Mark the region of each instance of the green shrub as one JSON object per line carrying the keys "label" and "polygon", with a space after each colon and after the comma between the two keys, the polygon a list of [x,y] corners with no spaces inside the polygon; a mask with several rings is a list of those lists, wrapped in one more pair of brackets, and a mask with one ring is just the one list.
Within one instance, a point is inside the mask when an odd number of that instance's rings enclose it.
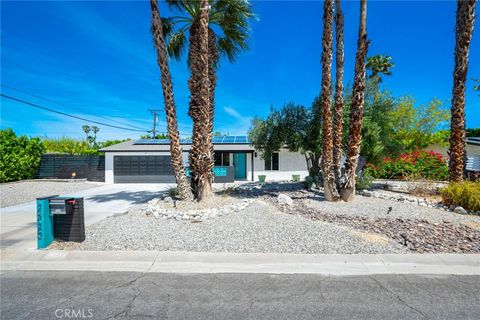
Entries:
{"label": "green shrub", "polygon": [[305,179],[304,183],[306,188],[309,189],[311,189],[313,187],[314,183],[314,178],[310,176],[306,176]]}
{"label": "green shrub", "polygon": [[98,150],[90,146],[88,142],[84,140],[75,139],[64,137],[60,138],[48,138],[42,139],[48,153],[53,153],[73,155],[94,155],[98,154]]}
{"label": "green shrub", "polygon": [[448,167],[446,162],[442,155],[431,151],[422,151],[418,150],[400,155],[397,159],[385,158],[379,166],[368,165],[365,172],[376,178],[389,179],[398,179],[402,180],[409,179],[423,179],[441,181],[448,180]]}
{"label": "green shrub", "polygon": [[363,175],[355,177],[356,183],[356,189],[361,190],[365,189],[369,189],[372,185],[374,178],[367,172],[363,173]]}
{"label": "green shrub", "polygon": [[297,182],[301,181],[300,180],[300,175],[292,175],[292,181]]}
{"label": "green shrub", "polygon": [[173,187],[169,189],[168,190],[168,195],[173,198],[174,197],[178,196],[179,194],[179,192],[177,187]]}
{"label": "green shrub", "polygon": [[45,150],[45,148],[40,139],[36,138],[29,138],[24,135],[17,137],[12,129],[6,129],[4,130],[0,130],[0,148],[1,152],[0,157],[0,182],[7,182],[33,178],[36,176],[41,159],[41,157]]}
{"label": "green shrub", "polygon": [[474,182],[467,181],[460,183],[455,183],[441,189],[440,191],[444,204],[449,205],[462,206],[464,209],[476,211],[480,210],[480,181]]}
{"label": "green shrub", "polygon": [[259,182],[264,183],[266,179],[266,175],[258,175]]}

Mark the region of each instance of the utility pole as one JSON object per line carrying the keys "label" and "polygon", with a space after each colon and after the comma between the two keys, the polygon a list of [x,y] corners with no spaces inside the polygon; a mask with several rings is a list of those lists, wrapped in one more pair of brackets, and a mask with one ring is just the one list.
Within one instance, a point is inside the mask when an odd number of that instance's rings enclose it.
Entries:
{"label": "utility pole", "polygon": [[156,139],[156,131],[157,117],[157,113],[161,111],[162,110],[154,109],[149,109],[149,110],[153,115],[153,123],[152,138],[155,139]]}

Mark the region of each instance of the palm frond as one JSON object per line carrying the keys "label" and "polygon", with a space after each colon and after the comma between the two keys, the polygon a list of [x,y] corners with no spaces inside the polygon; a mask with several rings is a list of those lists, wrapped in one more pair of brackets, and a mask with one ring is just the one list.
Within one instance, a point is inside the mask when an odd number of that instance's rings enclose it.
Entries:
{"label": "palm frond", "polygon": [[180,60],[185,50],[187,42],[187,39],[184,30],[180,30],[170,35],[169,40],[167,44],[167,52],[169,56],[177,60]]}

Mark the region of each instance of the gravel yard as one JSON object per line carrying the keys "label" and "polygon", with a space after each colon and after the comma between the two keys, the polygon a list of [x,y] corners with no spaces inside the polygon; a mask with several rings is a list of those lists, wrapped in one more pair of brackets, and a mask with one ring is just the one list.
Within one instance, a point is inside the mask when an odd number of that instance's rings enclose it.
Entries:
{"label": "gravel yard", "polygon": [[30,180],[26,181],[23,181],[11,183],[6,183],[0,184],[0,207],[5,207],[20,204],[32,201],[39,197],[61,194],[66,194],[96,187],[98,183],[79,181],[63,181]]}
{"label": "gravel yard", "polygon": [[[336,202],[332,202],[324,201],[323,195],[317,194],[313,198],[311,197],[304,201],[305,205],[321,213],[339,214],[343,215],[362,216],[366,216],[372,218],[389,218],[394,219],[398,218],[409,219],[422,219],[433,223],[438,222],[447,221],[457,223],[480,223],[480,216],[472,215],[463,215],[439,209],[419,206],[414,204],[407,203],[370,197],[366,197],[359,195],[355,195],[355,201],[346,203],[342,201]],[[391,207],[391,211],[388,209]]]}
{"label": "gravel yard", "polygon": [[125,215],[105,219],[87,228],[86,233],[86,241],[82,243],[54,243],[51,248],[60,249],[95,250],[161,250],[184,251],[223,252],[259,252],[282,253],[337,253],[342,254],[365,253],[398,253],[407,252],[404,247],[385,238],[370,234],[357,232],[350,229],[332,224],[309,220],[300,216],[283,214],[273,206],[262,201],[258,200],[240,212],[196,223],[188,221],[177,221],[173,219],[164,219],[148,216],[142,210],[145,206],[138,206]]}

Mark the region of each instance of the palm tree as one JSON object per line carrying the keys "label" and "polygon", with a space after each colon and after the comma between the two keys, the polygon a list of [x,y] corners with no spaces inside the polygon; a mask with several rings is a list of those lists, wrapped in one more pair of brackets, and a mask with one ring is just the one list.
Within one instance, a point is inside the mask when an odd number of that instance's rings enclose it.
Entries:
{"label": "palm tree", "polygon": [[82,129],[85,133],[86,134],[86,138],[88,141],[89,133],[91,130],[90,126],[88,125],[84,125],[83,124]]}
{"label": "palm tree", "polygon": [[451,129],[449,153],[450,160],[449,163],[449,169],[450,181],[455,182],[463,181],[464,174],[465,158],[466,154],[465,149],[465,85],[468,67],[469,48],[473,30],[475,14],[475,0],[457,0],[456,25],[456,39],[454,59],[455,62],[453,76],[453,95],[451,111]]}
{"label": "palm tree", "polygon": [[341,174],[341,164],[340,164],[342,152],[343,126],[343,88],[344,66],[344,19],[341,7],[341,0],[335,0],[335,7],[336,11],[335,18],[336,52],[336,79],[334,103],[333,126],[333,154],[334,172],[336,177],[337,187]]}
{"label": "palm tree", "polygon": [[192,199],[193,197],[188,180],[186,176],[185,169],[182,158],[182,148],[180,144],[180,140],[176,114],[176,108],[174,100],[173,86],[167,59],[167,53],[162,28],[162,24],[158,7],[157,0],[151,0],[152,25],[151,29],[157,53],[157,60],[161,73],[161,80],[164,99],[166,117],[167,119],[168,135],[170,142],[171,163],[175,175],[179,193],[180,199]]}
{"label": "palm tree", "polygon": [[[198,155],[189,158],[192,172],[194,190],[198,199],[208,196],[212,177],[211,173],[207,175],[203,173],[196,174],[195,170],[205,170],[213,167],[213,147],[211,136],[213,131],[214,101],[216,82],[216,73],[220,55],[225,55],[230,61],[234,60],[240,51],[248,49],[247,41],[249,32],[248,25],[248,19],[253,16],[249,2],[244,0],[211,0],[208,21],[208,88],[208,98],[209,102],[207,116],[202,124],[195,124],[194,115],[200,115],[194,110],[201,105],[198,88],[201,76],[193,74],[199,70],[193,67],[198,65],[199,53],[199,26],[201,14],[201,1],[185,0],[167,0],[168,4],[187,15],[182,16],[176,16],[163,19],[165,27],[164,33],[167,41],[167,50],[170,56],[177,59],[181,58],[185,49],[189,43],[188,62],[191,73],[189,84],[191,96],[189,113],[194,121],[194,126],[192,150],[204,149],[204,145],[194,147],[196,141],[205,140],[209,149],[210,160],[206,159],[206,153],[202,159],[203,166],[194,162],[198,160]],[[198,130],[202,131],[204,123],[209,136],[195,139],[195,135],[200,134]],[[201,187],[203,195],[197,194],[200,190],[198,183],[204,178],[209,180],[201,182],[206,188]]]}
{"label": "palm tree", "polygon": [[383,81],[381,75],[392,75],[391,68],[395,67],[392,61],[392,57],[388,55],[382,55],[378,54],[368,58],[366,63],[366,67],[370,72],[369,79],[372,79],[377,85]]}
{"label": "palm tree", "polygon": [[191,177],[192,185],[196,199],[200,201],[210,196],[212,192],[211,188],[211,184],[213,177],[213,157],[211,115],[209,89],[209,80],[208,76],[209,72],[208,27],[209,9],[208,0],[200,0],[199,5],[199,16],[190,29],[190,62],[191,76],[188,83],[191,94],[189,109],[189,114],[193,121],[193,127],[192,144],[189,156],[190,161]]}
{"label": "palm tree", "polygon": [[333,164],[333,150],[332,127],[331,95],[332,91],[332,85],[331,72],[333,45],[333,31],[334,9],[334,0],[325,0],[323,10],[323,23],[322,46],[322,53],[321,60],[322,64],[321,101],[322,123],[322,170],[323,174],[325,199],[328,201],[335,201],[339,199]]}
{"label": "palm tree", "polygon": [[358,158],[360,153],[362,122],[363,118],[364,96],[366,69],[365,61],[369,43],[367,39],[366,24],[366,0],[360,0],[360,21],[357,46],[354,81],[352,99],[350,113],[350,121],[348,137],[348,151],[345,166],[345,171],[344,180],[342,184],[342,192],[341,196],[344,201],[353,201],[355,192],[355,173],[358,162]]}

